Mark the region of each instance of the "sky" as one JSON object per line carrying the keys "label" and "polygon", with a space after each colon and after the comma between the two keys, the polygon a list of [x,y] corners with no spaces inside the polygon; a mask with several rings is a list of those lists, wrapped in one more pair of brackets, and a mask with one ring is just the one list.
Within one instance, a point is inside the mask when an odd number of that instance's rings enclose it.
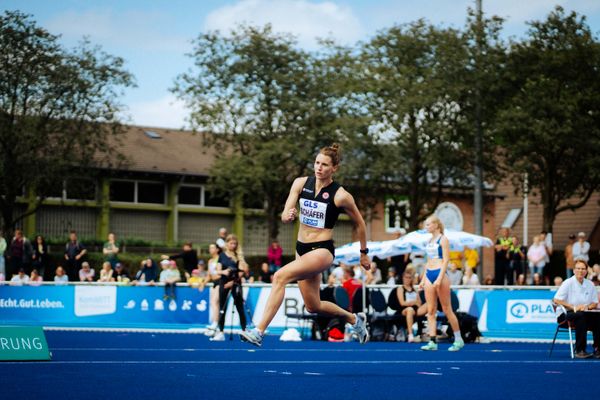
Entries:
{"label": "sky", "polygon": [[[145,126],[169,128],[185,128],[188,112],[169,90],[177,76],[192,67],[191,59],[185,55],[192,50],[192,40],[205,32],[218,30],[226,33],[240,23],[256,25],[272,24],[275,31],[293,33],[298,39],[298,44],[309,51],[317,48],[316,38],[332,38],[342,44],[351,45],[359,41],[366,41],[377,32],[397,24],[407,23],[423,18],[436,25],[460,28],[464,26],[468,6],[475,9],[475,0],[197,0],[0,0],[0,10],[18,10],[32,15],[37,23],[52,33],[60,36],[61,43],[72,48],[85,36],[108,53],[126,59],[125,68],[135,76],[136,88],[127,88],[121,101],[126,107],[125,122]],[[504,37],[523,37],[528,29],[527,21],[544,19],[556,4],[585,15],[593,32],[600,36],[600,0],[483,0],[483,11],[487,16],[496,15],[506,18]]]}

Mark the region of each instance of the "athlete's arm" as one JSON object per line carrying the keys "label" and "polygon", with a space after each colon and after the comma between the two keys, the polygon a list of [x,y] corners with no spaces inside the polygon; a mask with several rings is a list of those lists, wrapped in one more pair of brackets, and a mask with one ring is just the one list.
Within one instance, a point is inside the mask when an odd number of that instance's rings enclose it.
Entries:
{"label": "athlete's arm", "polygon": [[[334,202],[335,201],[336,206],[343,208],[352,221],[354,222],[360,243],[360,249],[367,249],[366,230],[366,226],[363,218],[358,209],[354,200],[353,196],[341,187],[336,194]],[[370,259],[367,254],[361,253],[360,256],[360,265],[368,271],[370,268]]]}
{"label": "athlete's arm", "polygon": [[297,205],[302,189],[305,183],[306,183],[307,177],[303,177],[295,179],[290,190],[290,192],[286,201],[284,209],[281,216],[282,223],[289,223],[295,220],[297,213],[296,205]]}

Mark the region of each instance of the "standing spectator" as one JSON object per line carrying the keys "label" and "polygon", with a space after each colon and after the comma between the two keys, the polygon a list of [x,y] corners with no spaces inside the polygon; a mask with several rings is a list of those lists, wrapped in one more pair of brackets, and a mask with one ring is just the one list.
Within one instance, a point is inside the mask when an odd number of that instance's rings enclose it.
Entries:
{"label": "standing spectator", "polygon": [[473,249],[465,247],[464,254],[465,263],[467,267],[469,267],[474,270],[476,269],[479,263],[479,253],[477,249]]}
{"label": "standing spectator", "polygon": [[274,273],[281,268],[282,264],[282,252],[283,252],[282,248],[277,240],[272,240],[271,244],[268,250],[267,257],[267,262],[268,260],[270,270]]}
{"label": "standing spectator", "polygon": [[198,258],[197,251],[193,249],[191,242],[186,242],[183,246],[181,253],[172,256],[162,255],[162,259],[166,259],[175,260],[179,258],[183,259],[183,266],[186,280],[191,276],[191,272],[197,267],[198,262]]}
{"label": "standing spectator", "polygon": [[208,261],[208,274],[213,285],[210,291],[210,311],[209,315],[212,323],[206,329],[205,335],[212,336],[216,333],[218,327],[219,313],[219,284],[220,276],[217,269],[219,261],[219,256],[221,249],[215,244],[209,244],[209,252],[210,258]]}
{"label": "standing spectator", "polygon": [[260,270],[258,280],[260,282],[266,283],[270,283],[272,282],[272,278],[273,272],[271,272],[269,264],[266,262],[262,262]]}
{"label": "standing spectator", "polygon": [[114,233],[109,233],[107,242],[104,243],[103,248],[103,254],[105,257],[105,261],[109,262],[112,268],[114,268],[118,262],[119,245],[116,240]]}
{"label": "standing spectator", "polygon": [[524,246],[520,245],[519,240],[516,236],[512,238],[512,243],[507,254],[508,260],[509,262],[507,272],[507,285],[514,285],[514,280],[516,274],[517,278],[519,275],[524,273],[524,262],[526,258],[526,250]]}
{"label": "standing spectator", "polygon": [[219,229],[219,235],[216,241],[215,242],[219,248],[223,251],[225,250],[226,240],[228,233],[227,229],[223,227]]}
{"label": "standing spectator", "polygon": [[44,276],[45,270],[48,264],[49,260],[47,245],[42,235],[37,235],[35,241],[33,245],[32,262],[32,268],[37,269],[42,277]]}
{"label": "standing spectator", "polygon": [[457,285],[461,285],[463,273],[460,269],[458,269],[456,264],[452,262],[450,262],[449,261],[447,274],[450,280],[450,285],[453,286]]}
{"label": "standing spectator", "polygon": [[92,282],[94,281],[95,273],[95,269],[91,268],[88,262],[84,261],[81,265],[81,269],[79,271],[79,280],[82,282]]}
{"label": "standing spectator", "polygon": [[37,269],[33,269],[29,279],[29,285],[34,286],[40,286],[43,281],[43,279],[41,275],[39,273]]}
{"label": "standing spectator", "polygon": [[106,261],[102,264],[102,268],[100,272],[100,276],[98,280],[100,282],[114,282],[115,280],[113,277],[113,270],[110,262]]}
{"label": "standing spectator", "polygon": [[55,272],[54,281],[55,283],[60,284],[67,284],[69,281],[68,275],[66,274],[64,269],[62,266],[58,266]]}
{"label": "standing spectator", "polygon": [[154,285],[157,280],[157,266],[155,262],[151,259],[146,259],[141,262],[140,269],[136,274],[134,280],[133,284],[146,285]]}
{"label": "standing spectator", "polygon": [[0,232],[0,276],[4,278],[6,278],[6,273],[5,260],[4,255],[7,248],[7,243],[1,231]]}
{"label": "standing spectator", "polygon": [[72,230],[70,234],[69,242],[65,245],[65,255],[64,255],[66,262],[65,261],[66,270],[68,277],[73,281],[77,275],[79,270],[82,266],[83,258],[87,252],[84,246],[78,240],[76,231]]}
{"label": "standing spectator", "polygon": [[512,245],[512,239],[509,235],[510,231],[508,228],[504,227],[500,229],[496,242],[495,249],[495,285],[504,285],[506,272],[508,268],[509,262],[507,255],[511,245]]}
{"label": "standing spectator", "polygon": [[127,271],[126,270],[123,265],[119,261],[115,266],[113,277],[116,282],[123,283],[128,283],[130,282],[130,278]]}
{"label": "standing spectator", "polygon": [[586,234],[583,232],[579,232],[577,236],[577,241],[573,245],[572,252],[573,250],[573,258],[576,262],[578,260],[582,260],[588,263],[589,259],[590,243],[586,239]]}
{"label": "standing spectator", "polygon": [[457,270],[461,270],[462,268],[464,255],[462,251],[455,251],[451,250],[449,256],[449,265],[454,264]]}
{"label": "standing spectator", "polygon": [[537,235],[533,237],[533,244],[529,248],[527,254],[528,261],[529,265],[530,275],[533,280],[533,277],[536,273],[542,275],[543,271],[546,264],[546,257],[547,253],[545,244],[541,242],[541,235]]}
{"label": "standing spectator", "polygon": [[9,257],[11,269],[7,274],[7,275],[18,272],[22,267],[27,271],[32,253],[32,248],[31,244],[27,238],[23,236],[22,230],[16,228],[15,235],[10,244],[9,251]]}
{"label": "standing spectator", "polygon": [[[540,242],[544,245],[546,252],[545,261],[545,265],[550,266],[550,256],[552,255],[553,251],[552,233],[549,233],[543,230],[540,234]],[[551,269],[546,267],[542,273],[543,280],[546,285],[550,285],[550,276],[549,274]]]}
{"label": "standing spectator", "polygon": [[568,237],[569,241],[564,250],[565,263],[566,267],[566,275],[567,279],[573,276],[573,269],[575,262],[573,254],[573,248],[575,241],[575,235],[571,233]]}
{"label": "standing spectator", "polygon": [[472,286],[476,286],[480,285],[480,283],[478,277],[476,273],[474,273],[474,269],[469,267],[466,267],[462,279],[462,283],[463,285]]}
{"label": "standing spectator", "polygon": [[587,331],[592,329],[593,335],[593,343],[595,350],[593,356],[600,359],[600,328],[599,315],[585,310],[595,310],[598,305],[598,295],[595,287],[589,280],[585,279],[588,268],[587,262],[580,259],[575,261],[574,276],[564,281],[557,291],[554,298],[555,303],[562,306],[566,309],[566,315],[563,313],[561,308],[557,308],[557,320],[559,324],[566,320],[574,322],[575,326],[576,344],[576,358],[589,358],[593,355],[586,352],[587,342]]}
{"label": "standing spectator", "polygon": [[10,281],[12,286],[13,285],[20,286],[29,282],[29,276],[25,273],[25,269],[24,268],[20,268],[17,274],[14,275]]}
{"label": "standing spectator", "polygon": [[352,267],[349,266],[345,268],[342,286],[348,294],[349,302],[349,311],[353,312],[352,311],[353,296],[358,289],[362,288],[362,282],[355,278],[355,273]]}

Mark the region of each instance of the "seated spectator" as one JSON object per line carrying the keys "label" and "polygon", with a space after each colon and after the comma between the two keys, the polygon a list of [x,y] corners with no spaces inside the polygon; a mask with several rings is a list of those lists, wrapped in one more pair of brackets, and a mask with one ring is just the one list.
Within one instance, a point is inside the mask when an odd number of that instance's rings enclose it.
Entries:
{"label": "seated spectator", "polygon": [[266,262],[262,262],[258,278],[259,283],[260,282],[267,283],[271,283],[273,274],[270,269],[270,265]]}
{"label": "seated spectator", "polygon": [[271,272],[274,273],[281,268],[282,264],[282,252],[283,252],[282,248],[277,240],[272,240],[270,247],[268,248],[267,257],[268,264]]}
{"label": "seated spectator", "polygon": [[[204,263],[201,259],[198,263],[198,268],[192,270],[191,276],[187,279],[187,283],[192,287],[197,288],[201,291],[203,290],[209,278]],[[202,261],[202,263],[199,262]]]}
{"label": "seated spectator", "polygon": [[526,278],[524,274],[519,274],[516,281],[516,285],[519,286],[525,286],[526,284]]}
{"label": "seated spectator", "polygon": [[450,280],[450,284],[453,286],[457,285],[461,285],[462,281],[463,272],[459,269],[458,269],[456,264],[453,262],[449,262],[448,267],[448,269],[447,273]]}
{"label": "seated spectator", "polygon": [[557,276],[553,279],[554,285],[554,286],[559,287],[563,282],[563,278],[561,276]]}
{"label": "seated spectator", "polygon": [[157,267],[155,263],[152,259],[146,259],[141,262],[140,269],[136,274],[133,283],[135,285],[154,285],[157,280]]}
{"label": "seated spectator", "polygon": [[412,343],[421,342],[420,337],[415,337],[413,334],[413,327],[416,318],[425,316],[427,313],[427,306],[421,302],[420,297],[414,287],[414,278],[416,271],[413,266],[407,267],[402,276],[402,285],[399,286],[397,290],[397,295],[401,308],[400,313],[406,318],[408,337],[408,342]]}
{"label": "seated spectator", "polygon": [[82,282],[93,282],[94,280],[95,274],[95,270],[90,267],[89,263],[86,261],[81,264],[81,268],[79,271],[79,280]]}
{"label": "seated spectator", "polygon": [[480,283],[477,274],[475,274],[473,268],[466,266],[465,268],[464,275],[462,278],[462,284],[465,285],[472,286],[476,286],[480,285]]}
{"label": "seated spectator", "polygon": [[163,298],[166,300],[170,299],[173,300],[176,298],[176,283],[181,281],[181,275],[174,260],[169,260],[165,259],[161,261],[161,266],[163,269],[160,274],[160,282],[165,284],[165,293]]}
{"label": "seated spectator", "polygon": [[113,271],[111,263],[109,261],[105,261],[102,265],[102,268],[100,272],[100,278],[97,280],[100,282],[114,282],[115,280],[113,277]]}
{"label": "seated spectator", "polygon": [[239,266],[239,272],[242,284],[243,283],[253,283],[254,281],[254,277],[252,273],[249,268],[249,265],[244,261],[240,261]]}
{"label": "seated spectator", "polygon": [[117,262],[115,266],[115,271],[114,269],[113,277],[115,281],[121,283],[125,283],[125,284],[130,282],[130,278],[128,274],[123,265],[119,262]]}
{"label": "seated spectator", "polygon": [[[576,333],[576,358],[589,358],[591,357],[600,358],[600,314],[584,311],[597,309],[598,303],[598,297],[596,289],[590,281],[584,278],[586,277],[588,266],[586,261],[580,259],[575,261],[574,272],[574,276],[564,281],[557,291],[554,298],[555,303],[562,306],[566,309],[566,316],[561,307],[557,308],[557,320],[560,323],[566,320],[574,322]],[[586,352],[587,342],[587,330],[593,331],[593,336],[594,354],[590,354]]]}
{"label": "seated spectator", "polygon": [[366,273],[366,278],[365,283],[366,285],[381,284],[382,282],[382,276],[381,271],[378,267],[376,262],[372,261],[370,264],[370,268]]}
{"label": "seated spectator", "polygon": [[14,275],[11,280],[11,285],[20,286],[29,282],[29,276],[25,273],[25,269],[24,268],[20,268],[17,274]]}
{"label": "seated spectator", "polygon": [[55,283],[60,284],[65,284],[69,282],[69,278],[64,269],[62,266],[58,266],[55,272],[54,281]]}
{"label": "seated spectator", "polygon": [[353,297],[355,293],[358,289],[362,288],[362,282],[355,278],[355,273],[353,267],[347,267],[344,271],[344,276],[342,286],[346,291],[348,295],[350,302],[349,307],[349,311],[352,311],[352,303]]}
{"label": "seated spectator", "polygon": [[489,274],[485,277],[483,285],[494,285],[494,279],[491,274]]}
{"label": "seated spectator", "polygon": [[29,279],[29,285],[34,286],[40,286],[43,281],[43,279],[40,275],[37,269],[33,269],[31,275]]}
{"label": "seated spectator", "polygon": [[543,286],[544,284],[542,277],[540,273],[535,273],[533,276],[532,286]]}
{"label": "seated spectator", "polygon": [[396,286],[398,282],[397,283],[396,269],[393,267],[389,267],[388,270],[388,275],[387,279],[386,284],[390,286]]}

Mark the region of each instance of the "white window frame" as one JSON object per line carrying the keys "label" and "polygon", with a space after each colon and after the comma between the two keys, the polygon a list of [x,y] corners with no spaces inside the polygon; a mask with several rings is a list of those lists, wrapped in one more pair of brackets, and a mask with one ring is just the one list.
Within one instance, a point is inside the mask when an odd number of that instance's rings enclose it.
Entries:
{"label": "white window frame", "polygon": [[192,204],[180,203],[179,198],[179,191],[178,189],[177,201],[177,205],[183,207],[193,207],[200,208],[204,207],[204,197],[205,189],[204,185],[198,184],[190,184],[186,183],[184,184],[180,184],[179,190],[181,187],[185,187],[200,188],[200,204]]}
{"label": "white window frame", "polygon": [[[410,213],[409,202],[408,198],[404,198],[397,200],[391,198],[387,198],[384,205],[384,215],[385,233],[395,233],[400,228],[408,229],[409,227],[408,218],[410,218]],[[394,215],[394,226],[390,227],[390,223],[389,207],[394,206],[398,208],[402,206],[406,206],[406,219],[404,225],[400,225],[398,219],[400,215]]]}

